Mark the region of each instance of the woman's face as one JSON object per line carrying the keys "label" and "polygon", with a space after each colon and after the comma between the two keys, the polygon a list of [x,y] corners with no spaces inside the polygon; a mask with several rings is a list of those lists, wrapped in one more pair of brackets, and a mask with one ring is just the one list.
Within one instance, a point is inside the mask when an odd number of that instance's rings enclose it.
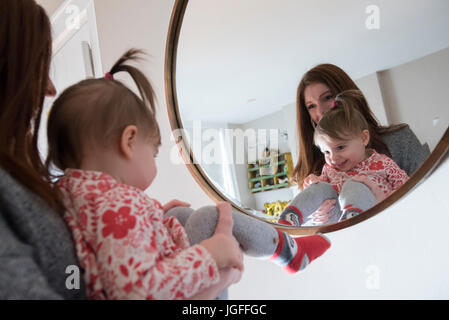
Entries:
{"label": "woman's face", "polygon": [[318,123],[324,114],[330,109],[331,109],[334,98],[328,86],[322,83],[317,82],[309,85],[305,88],[304,93],[305,106],[310,116],[314,123]]}

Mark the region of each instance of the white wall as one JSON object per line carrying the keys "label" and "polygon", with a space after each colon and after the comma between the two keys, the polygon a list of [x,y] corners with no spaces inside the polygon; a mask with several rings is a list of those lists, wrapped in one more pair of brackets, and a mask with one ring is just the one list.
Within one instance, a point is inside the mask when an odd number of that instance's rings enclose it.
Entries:
{"label": "white wall", "polygon": [[282,106],[283,119],[283,127],[286,131],[288,135],[288,142],[292,156],[293,166],[296,166],[298,155],[299,144],[297,135],[298,135],[297,131],[296,110],[296,101],[283,107]]}
{"label": "white wall", "polygon": [[449,108],[447,104],[448,99],[447,97],[449,78],[449,48],[445,49],[410,62],[378,73],[383,97],[387,113],[390,123],[397,123],[404,122],[409,124],[412,129],[423,143],[427,142],[432,151],[447,128],[449,121]]}
{"label": "white wall", "polygon": [[[326,255],[317,260],[301,274],[292,276],[284,274],[279,268],[270,262],[246,258],[244,275],[240,283],[230,288],[230,299],[350,299],[403,299],[449,298],[449,238],[447,230],[449,223],[449,200],[445,186],[449,175],[449,161],[447,160],[438,171],[403,200],[370,220],[351,228],[329,234],[333,245]],[[195,182],[184,165],[175,165],[170,162],[170,153],[174,143],[169,140],[170,128],[165,103],[163,74],[165,43],[173,0],[96,0],[97,20],[103,65],[105,71],[129,47],[145,48],[152,56],[144,65],[143,71],[151,77],[158,97],[159,113],[158,117],[163,137],[163,144],[158,157],[158,176],[149,191],[150,195],[164,202],[177,198],[187,200],[195,207],[213,203]],[[370,289],[366,284],[375,285],[377,271],[379,289]]]}
{"label": "white wall", "polygon": [[43,7],[49,16],[51,16],[56,10],[64,1],[65,0],[36,0],[37,3]]}
{"label": "white wall", "polygon": [[380,86],[378,77],[378,73],[375,73],[355,80],[356,84],[363,93],[373,113],[382,125],[389,125],[387,115],[382,97],[382,92]]}
{"label": "white wall", "polygon": [[446,129],[449,122],[449,109],[446,105],[447,98],[446,94],[449,81],[449,47],[418,59],[366,76],[355,81],[366,97],[373,112],[382,125],[389,125],[403,123],[407,123],[418,137],[421,143],[428,143],[432,151],[436,146]]}

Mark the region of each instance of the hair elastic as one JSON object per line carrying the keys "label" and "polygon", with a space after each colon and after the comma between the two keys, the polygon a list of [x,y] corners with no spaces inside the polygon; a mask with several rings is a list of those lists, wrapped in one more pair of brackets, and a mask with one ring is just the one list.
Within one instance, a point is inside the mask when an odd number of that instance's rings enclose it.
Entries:
{"label": "hair elastic", "polygon": [[105,75],[105,78],[110,80],[114,80],[114,79],[113,75],[109,72],[108,71]]}

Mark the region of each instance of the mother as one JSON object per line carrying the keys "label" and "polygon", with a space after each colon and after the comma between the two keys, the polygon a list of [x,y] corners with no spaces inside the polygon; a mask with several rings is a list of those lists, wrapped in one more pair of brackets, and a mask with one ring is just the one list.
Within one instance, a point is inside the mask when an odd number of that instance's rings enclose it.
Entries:
{"label": "mother", "polygon": [[0,0],[0,197],[0,299],[85,299],[85,292],[82,274],[77,280],[78,261],[76,257],[70,233],[60,215],[63,209],[56,190],[51,186],[49,176],[39,156],[37,140],[44,99],[46,95],[55,95],[56,91],[49,77],[52,46],[50,22],[44,10],[32,0]]}
{"label": "mother", "polygon": [[[310,174],[320,175],[325,162],[323,155],[313,142],[314,126],[331,107],[336,95],[346,90],[360,90],[351,78],[340,68],[331,64],[321,64],[308,71],[301,80],[297,91],[297,124],[299,139],[299,158],[292,175],[301,190],[305,179]],[[387,126],[381,126],[366,103],[361,110],[371,128],[372,147],[378,152],[391,157],[410,177],[430,153],[428,147],[421,145],[417,137],[406,124]]]}
{"label": "mother", "polygon": [[[52,186],[50,175],[41,159],[38,148],[38,135],[45,96],[54,96],[56,91],[49,77],[49,70],[52,53],[51,27],[48,17],[42,8],[36,4],[34,0],[0,0],[0,192],[0,299],[86,299],[86,288],[76,255],[71,234],[62,217],[64,209],[57,189]],[[220,283],[205,290],[191,299],[211,299],[216,297],[220,290],[237,281],[234,272],[223,272]],[[220,215],[227,213],[231,215],[231,205],[217,206]]]}

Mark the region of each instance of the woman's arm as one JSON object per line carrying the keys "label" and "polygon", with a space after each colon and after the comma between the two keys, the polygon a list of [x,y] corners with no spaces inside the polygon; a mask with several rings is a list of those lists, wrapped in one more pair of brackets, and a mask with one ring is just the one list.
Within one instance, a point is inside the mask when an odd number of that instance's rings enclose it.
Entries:
{"label": "woman's arm", "polygon": [[24,243],[13,233],[4,217],[3,213],[0,210],[0,299],[9,299],[13,300],[17,299],[34,300],[50,299],[54,300],[59,299],[63,298],[50,287],[41,269],[35,260],[32,247]]}

